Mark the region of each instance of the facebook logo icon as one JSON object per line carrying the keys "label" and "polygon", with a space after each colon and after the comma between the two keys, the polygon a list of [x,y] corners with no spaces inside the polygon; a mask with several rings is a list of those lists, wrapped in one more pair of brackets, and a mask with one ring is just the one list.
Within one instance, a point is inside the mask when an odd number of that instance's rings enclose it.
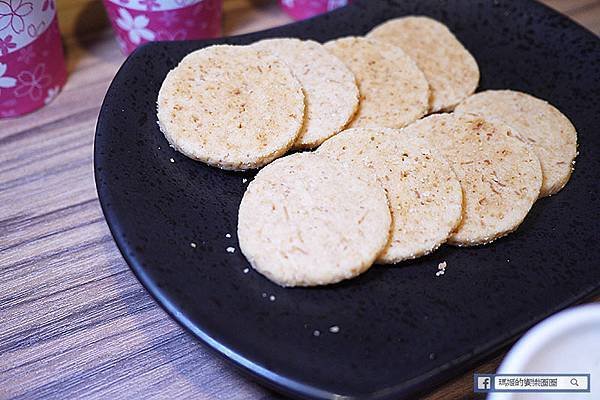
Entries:
{"label": "facebook logo icon", "polygon": [[474,391],[477,392],[488,392],[492,390],[493,380],[491,375],[485,375],[475,374],[475,385]]}

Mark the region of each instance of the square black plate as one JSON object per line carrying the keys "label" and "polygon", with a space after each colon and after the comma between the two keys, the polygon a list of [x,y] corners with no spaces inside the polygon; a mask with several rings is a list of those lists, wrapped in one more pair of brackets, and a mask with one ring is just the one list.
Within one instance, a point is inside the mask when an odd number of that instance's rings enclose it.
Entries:
{"label": "square black plate", "polygon": [[[101,204],[115,240],[134,273],[160,304],[193,334],[271,386],[289,394],[306,397],[329,398],[337,394],[356,398],[401,399],[429,389],[457,374],[507,344],[539,320],[590,295],[600,287],[598,172],[600,168],[600,48],[598,38],[550,9],[531,1],[487,0],[478,1],[410,0],[385,1],[363,0],[325,16],[267,31],[221,40],[146,44],[126,61],[108,90],[98,121],[95,144],[96,181]],[[519,89],[550,101],[567,115],[578,129],[580,153],[575,173],[565,189],[553,197],[539,200],[517,232],[492,244],[475,248],[444,247],[428,257],[391,267],[376,266],[357,279],[327,287],[307,289],[282,289],[251,270],[240,252],[228,253],[226,247],[237,247],[236,229],[238,205],[252,173],[225,172],[190,160],[171,150],[156,125],[155,100],[164,76],[187,52],[216,43],[246,44],[265,37],[290,36],[324,41],[346,35],[361,35],[387,19],[409,14],[425,14],[446,23],[478,60],[482,77],[479,90],[495,88]],[[438,263],[446,260],[449,267],[444,277],[435,277]],[[328,327],[340,326],[339,334],[330,333]]]}

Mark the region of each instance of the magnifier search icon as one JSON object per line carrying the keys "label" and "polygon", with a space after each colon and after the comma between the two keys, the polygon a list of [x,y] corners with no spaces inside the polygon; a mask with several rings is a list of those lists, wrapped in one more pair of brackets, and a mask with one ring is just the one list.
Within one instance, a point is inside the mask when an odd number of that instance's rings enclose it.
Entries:
{"label": "magnifier search icon", "polygon": [[570,383],[571,385],[579,387],[578,382],[576,378],[572,378],[570,381]]}

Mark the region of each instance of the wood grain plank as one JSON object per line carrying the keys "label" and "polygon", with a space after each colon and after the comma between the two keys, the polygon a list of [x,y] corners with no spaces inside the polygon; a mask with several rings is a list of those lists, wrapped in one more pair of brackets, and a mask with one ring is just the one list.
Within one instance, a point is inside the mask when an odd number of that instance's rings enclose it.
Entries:
{"label": "wood grain plank", "polygon": [[[112,240],[101,213],[94,186],[92,161],[94,129],[100,105],[110,81],[124,59],[116,47],[99,0],[58,0],[59,18],[65,40],[70,74],[67,86],[54,102],[33,114],[15,120],[0,120],[0,399],[64,398],[117,399],[158,398],[233,399],[282,398],[244,377],[171,320],[143,289],[127,267]],[[224,33],[237,34],[290,22],[273,0],[224,0]],[[600,30],[599,0],[546,0],[550,6],[572,15],[596,31]],[[472,370],[428,395],[427,400],[472,398]],[[495,372],[503,353],[474,369],[479,372]]]}
{"label": "wood grain plank", "polygon": [[600,34],[600,0],[599,0],[591,4],[587,7],[576,9],[569,13],[569,16],[582,25],[591,31],[597,34]]}
{"label": "wood grain plank", "polygon": [[600,32],[600,0],[544,0],[543,3],[556,10],[568,16],[577,22],[598,35]]}
{"label": "wood grain plank", "polygon": [[293,22],[292,19],[281,11],[276,2],[268,0],[258,0],[248,1],[230,0],[224,2],[223,12],[225,16],[223,26],[223,31],[225,35],[235,35],[269,28]]}
{"label": "wood grain plank", "polygon": [[[95,124],[101,102],[110,81],[124,58],[119,52],[109,30],[88,33],[84,38],[66,35],[68,63],[71,74],[67,85],[55,102],[40,111],[16,120],[0,120],[0,314],[0,398],[158,398],[167,393],[176,397],[211,398],[258,398],[269,395],[268,391],[248,381],[181,329],[149,297],[129,271],[112,240],[102,217],[93,182],[92,149]],[[78,9],[71,12],[87,15],[89,11]],[[85,2],[71,2],[74,8]]]}
{"label": "wood grain plank", "polygon": [[541,2],[558,11],[565,14],[569,14],[575,10],[583,9],[595,4],[598,3],[598,0],[546,0]]}

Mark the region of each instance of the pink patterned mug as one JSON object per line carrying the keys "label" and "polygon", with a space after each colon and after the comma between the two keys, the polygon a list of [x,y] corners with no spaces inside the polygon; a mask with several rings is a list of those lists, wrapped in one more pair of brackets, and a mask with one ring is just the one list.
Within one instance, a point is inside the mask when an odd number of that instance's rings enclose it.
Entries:
{"label": "pink patterned mug", "polygon": [[219,36],[221,32],[221,20],[222,0],[104,0],[105,7],[116,34],[120,47],[124,54],[129,54],[139,45],[150,41],[213,38]]}
{"label": "pink patterned mug", "polygon": [[324,13],[349,4],[352,0],[279,0],[280,5],[286,13],[296,20],[300,20],[312,17],[319,14]]}
{"label": "pink patterned mug", "polygon": [[33,111],[47,104],[55,98],[65,83],[67,74],[59,31],[54,0],[0,0],[0,118],[19,116]]}

